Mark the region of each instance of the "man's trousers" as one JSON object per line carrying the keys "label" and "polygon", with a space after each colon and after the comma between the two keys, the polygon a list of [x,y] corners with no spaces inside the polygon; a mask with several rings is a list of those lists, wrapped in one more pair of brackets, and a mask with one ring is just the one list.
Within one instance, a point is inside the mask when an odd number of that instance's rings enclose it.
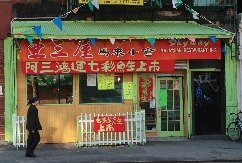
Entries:
{"label": "man's trousers", "polygon": [[40,140],[40,136],[38,130],[33,133],[32,131],[29,131],[29,133],[27,143],[27,147],[26,152],[29,153],[33,153],[33,152],[38,144]]}

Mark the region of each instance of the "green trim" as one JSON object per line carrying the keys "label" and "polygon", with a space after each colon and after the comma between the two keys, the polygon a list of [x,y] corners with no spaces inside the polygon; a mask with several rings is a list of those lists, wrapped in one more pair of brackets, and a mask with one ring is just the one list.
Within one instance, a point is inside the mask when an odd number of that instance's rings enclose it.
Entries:
{"label": "green trim", "polygon": [[16,115],[18,114],[16,106],[17,106],[17,102],[18,98],[17,93],[18,95],[17,90],[18,86],[17,82],[18,84],[17,79],[17,50],[15,46],[13,46],[13,62],[14,76],[14,82],[15,80],[14,87],[14,96],[12,97],[16,97],[14,99],[15,104],[14,105],[15,108],[14,111]]}
{"label": "green trim", "polygon": [[187,105],[188,109],[187,108],[188,115],[187,115],[188,117],[188,138],[191,138],[192,132],[193,131],[192,128],[192,95],[191,80],[191,70],[189,69],[190,65],[189,64],[189,59],[187,62],[187,70],[188,68],[187,75],[187,103],[188,107]]}
{"label": "green trim", "polygon": [[4,40],[4,72],[5,76],[4,77],[5,89],[4,93],[5,91],[5,141],[10,142],[12,141],[12,137],[13,133],[12,128],[12,114],[16,114],[17,112],[17,110],[15,108],[15,107],[17,103],[16,94],[17,94],[15,85],[16,79],[15,81],[16,73],[16,50],[17,49],[13,48],[13,39],[10,37],[9,37]]}
{"label": "green trim", "polygon": [[137,88],[138,78],[137,73],[133,73],[133,110],[135,113],[138,109],[138,97],[137,93],[138,89]]}
{"label": "green trim", "polygon": [[106,39],[114,38],[121,39],[141,39],[154,38],[158,39],[181,38],[186,38],[190,36],[193,36],[197,38],[209,38],[209,36],[216,36],[216,38],[232,38],[233,33],[199,24],[193,21],[156,21],[152,22],[148,21],[125,21],[127,22],[119,21],[96,21],[98,22],[90,21],[62,21],[63,29],[61,32],[52,21],[14,21],[10,23],[13,30],[12,29],[12,34],[21,33],[15,38],[26,38],[26,34],[35,37],[33,38],[38,38],[37,34],[32,30],[33,27],[41,25],[41,29],[43,39],[48,39],[52,38],[59,39],[85,39],[89,38]]}
{"label": "green trim", "polygon": [[231,56],[235,56],[236,51],[235,46],[233,43],[231,47],[226,46],[225,63],[225,75],[226,81],[225,79],[226,97],[226,128],[230,122],[230,113],[238,113],[238,109],[237,92],[237,76],[236,78],[237,71],[237,67],[236,62],[237,64],[236,58]]}

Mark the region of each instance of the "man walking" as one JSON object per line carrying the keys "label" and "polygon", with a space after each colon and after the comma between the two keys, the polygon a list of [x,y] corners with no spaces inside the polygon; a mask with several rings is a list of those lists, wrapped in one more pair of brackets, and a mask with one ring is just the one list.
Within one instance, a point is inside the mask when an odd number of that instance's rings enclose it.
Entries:
{"label": "man walking", "polygon": [[29,132],[27,143],[26,153],[25,156],[28,157],[36,157],[36,154],[35,156],[34,151],[40,140],[40,136],[38,130],[42,130],[42,127],[39,121],[38,112],[38,110],[36,106],[39,104],[39,98],[35,97],[31,99],[28,104],[30,104],[27,114],[27,121],[26,128]]}

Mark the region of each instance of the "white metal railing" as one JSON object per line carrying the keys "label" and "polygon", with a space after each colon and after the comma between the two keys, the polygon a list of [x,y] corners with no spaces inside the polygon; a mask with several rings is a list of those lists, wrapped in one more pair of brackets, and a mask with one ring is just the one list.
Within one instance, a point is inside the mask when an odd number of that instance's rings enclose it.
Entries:
{"label": "white metal railing", "polygon": [[[143,145],[146,143],[145,128],[145,112],[146,111],[142,110],[141,111],[133,113],[121,114],[88,114],[80,114],[82,115],[77,117],[77,147],[90,146],[114,145],[131,144],[137,144],[139,143]],[[125,131],[123,132],[94,132],[94,118],[95,116],[99,117],[100,116],[125,116]]]}
{"label": "white metal railing", "polygon": [[27,133],[25,128],[26,118],[25,116],[16,116],[14,113],[12,116],[12,121],[13,137],[13,145],[18,148],[19,147],[21,146],[26,147],[27,137]]}

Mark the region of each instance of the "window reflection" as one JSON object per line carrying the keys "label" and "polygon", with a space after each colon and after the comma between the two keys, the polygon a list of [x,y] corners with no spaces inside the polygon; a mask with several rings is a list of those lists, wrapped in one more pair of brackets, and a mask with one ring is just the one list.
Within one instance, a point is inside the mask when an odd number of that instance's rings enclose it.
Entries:
{"label": "window reflection", "polygon": [[72,104],[73,102],[73,75],[71,74],[66,74],[50,75],[46,75],[42,74],[44,75],[27,75],[27,101],[32,98],[36,96],[40,98],[40,103],[43,104]]}
{"label": "window reflection", "polygon": [[93,79],[95,80],[91,86],[90,83],[87,82],[87,74],[80,74],[79,77],[80,82],[79,83],[79,90],[80,94],[79,99],[79,103],[122,103],[123,101],[123,86],[122,88],[123,82],[123,74],[114,74],[114,78],[113,82],[114,86],[114,89],[100,90],[100,88],[98,85],[98,79],[97,77]]}

